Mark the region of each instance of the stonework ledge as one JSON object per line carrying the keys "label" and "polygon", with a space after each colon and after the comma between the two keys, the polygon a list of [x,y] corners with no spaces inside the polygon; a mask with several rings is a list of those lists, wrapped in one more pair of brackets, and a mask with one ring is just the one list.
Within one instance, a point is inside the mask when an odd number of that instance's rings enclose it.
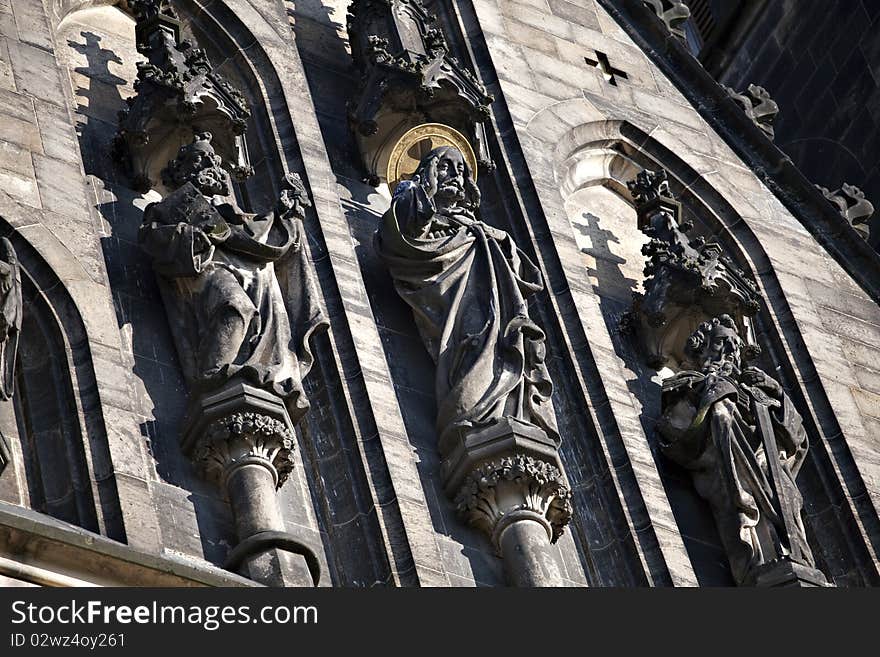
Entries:
{"label": "stonework ledge", "polygon": [[75,579],[79,585],[86,583],[96,586],[169,586],[179,587],[210,586],[234,587],[243,586],[261,586],[258,583],[222,569],[195,557],[189,558],[180,555],[145,552],[31,510],[0,502],[0,552],[6,557],[3,561],[22,565],[13,572],[0,567],[0,573],[37,584],[59,586]]}

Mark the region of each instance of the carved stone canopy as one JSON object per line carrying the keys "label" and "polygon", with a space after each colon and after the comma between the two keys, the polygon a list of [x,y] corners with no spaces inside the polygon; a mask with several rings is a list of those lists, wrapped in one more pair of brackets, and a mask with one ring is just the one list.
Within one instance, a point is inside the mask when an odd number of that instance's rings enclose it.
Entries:
{"label": "carved stone canopy", "polygon": [[385,172],[387,153],[408,129],[424,123],[438,123],[450,126],[465,135],[472,145],[481,167],[491,168],[483,122],[489,118],[489,106],[493,99],[470,71],[453,56],[435,17],[429,13],[420,0],[355,0],[350,7],[348,30],[354,62],[362,81],[359,91],[349,104],[349,117],[367,169],[369,182],[377,186]]}
{"label": "carved stone canopy", "polygon": [[114,147],[114,155],[129,175],[133,189],[144,193],[154,186],[161,187],[160,172],[177,152],[178,148],[191,140],[194,133],[209,132],[214,135],[214,145],[226,168],[236,180],[244,180],[251,172],[244,135],[251,112],[242,94],[213,69],[204,51],[181,37],[182,25],[168,0],[130,0],[129,5],[136,15],[136,40],[138,52],[147,58],[139,63],[134,97],[127,99],[129,107],[120,113],[118,131]]}
{"label": "carved stone canopy", "polygon": [[724,254],[719,243],[707,243],[703,237],[691,238],[687,235],[694,225],[681,220],[682,207],[670,191],[665,171],[652,172],[644,170],[628,185],[637,209],[638,228],[651,239],[641,250],[648,258],[645,268],[644,294],[635,294],[633,310],[622,318],[621,330],[637,335],[649,366],[659,369],[666,366],[676,369],[687,359],[681,347],[696,327],[711,317],[726,314],[734,317],[741,332],[746,338],[748,357],[757,355],[758,351],[750,321],[760,308],[757,286]]}

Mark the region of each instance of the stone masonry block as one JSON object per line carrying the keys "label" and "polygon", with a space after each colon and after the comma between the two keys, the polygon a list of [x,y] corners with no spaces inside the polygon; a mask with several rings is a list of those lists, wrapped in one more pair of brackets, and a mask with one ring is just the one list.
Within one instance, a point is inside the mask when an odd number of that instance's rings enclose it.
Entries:
{"label": "stone masonry block", "polygon": [[69,115],[67,109],[42,101],[35,101],[36,114],[45,154],[50,157],[69,163],[78,165],[80,161],[80,153],[78,140]]}
{"label": "stone masonry block", "polygon": [[89,217],[89,204],[87,200],[84,187],[83,176],[78,166],[43,156],[37,154],[34,161],[37,179],[44,207],[61,215],[83,221],[87,221]]}
{"label": "stone masonry block", "polygon": [[8,47],[16,86],[20,92],[30,95],[34,97],[60,106],[64,104],[64,92],[60,75],[60,69],[53,54],[35,46],[26,43],[10,41]]}
{"label": "stone masonry block", "polygon": [[43,3],[37,0],[18,0],[12,4],[12,10],[20,39],[25,42],[48,51],[53,50],[53,42],[50,27],[43,7]]}

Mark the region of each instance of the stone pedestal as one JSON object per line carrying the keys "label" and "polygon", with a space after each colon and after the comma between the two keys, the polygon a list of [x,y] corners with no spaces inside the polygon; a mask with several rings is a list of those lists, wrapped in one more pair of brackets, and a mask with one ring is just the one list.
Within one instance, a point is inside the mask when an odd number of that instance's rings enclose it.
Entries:
{"label": "stone pedestal", "polygon": [[829,587],[833,586],[819,570],[787,559],[781,559],[763,565],[757,569],[752,582],[754,586],[766,588],[773,587]]}
{"label": "stone pedestal", "polygon": [[241,383],[233,383],[213,393],[198,398],[188,417],[183,434],[182,447],[206,477],[218,483],[226,491],[234,516],[238,543],[229,556],[226,567],[269,586],[316,586],[320,575],[317,557],[312,550],[286,531],[276,493],[293,469],[294,432],[288,413],[281,399],[263,390]]}
{"label": "stone pedestal", "polygon": [[564,586],[561,570],[552,546],[561,534],[571,515],[570,492],[560,471],[556,444],[540,429],[509,417],[491,426],[461,435],[442,463],[445,491],[455,500],[459,513],[472,525],[483,530],[502,559],[509,585],[527,587]]}

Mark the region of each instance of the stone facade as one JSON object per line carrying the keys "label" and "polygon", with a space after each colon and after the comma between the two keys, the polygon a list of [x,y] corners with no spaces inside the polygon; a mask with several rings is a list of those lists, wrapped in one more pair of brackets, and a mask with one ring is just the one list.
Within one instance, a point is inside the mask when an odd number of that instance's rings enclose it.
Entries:
{"label": "stone facade", "polygon": [[[468,80],[480,111],[457,126],[478,156],[479,219],[490,234],[506,234],[541,279],[522,304],[544,336],[547,392],[559,438],[538,461],[527,444],[537,427],[511,423],[502,454],[488,458],[462,438],[471,471],[461,494],[449,493],[438,441],[436,363],[373,238],[395,193],[370,161],[384,146],[363,140],[363,116],[354,111],[365,86],[349,45],[349,0],[171,0],[185,38],[203,50],[212,70],[241,92],[250,112],[241,134],[253,174],[232,185],[242,225],[271,212],[296,173],[304,194],[298,219],[317,306],[328,327],[308,337],[314,360],[301,381],[310,408],[291,422],[284,408],[255,389],[235,392],[241,421],[222,424],[222,437],[197,450],[185,439],[214,402],[193,406],[193,389],[178,351],[168,292],[137,239],[147,207],[170,195],[154,178],[151,191],[112,155],[121,111],[137,106],[136,9],[151,0],[0,0],[0,237],[8,238],[21,271],[22,313],[12,399],[0,401],[0,431],[8,448],[0,464],[0,584],[249,585],[261,583],[330,586],[493,586],[548,583],[566,586],[690,586],[743,584],[733,575],[715,510],[695,488],[690,472],[666,454],[655,426],[663,414],[662,385],[684,367],[676,359],[648,359],[642,335],[624,330],[656,267],[658,233],[646,233],[629,183],[644,171],[665,171],[677,222],[710,278],[718,261],[757,299],[736,327],[756,361],[798,412],[809,447],[795,472],[806,542],[816,569],[807,575],[782,549],[782,569],[759,577],[757,584],[880,585],[880,275],[866,251],[845,249],[836,238],[842,218],[813,182],[835,189],[847,177],[810,180],[789,164],[776,146],[787,139],[785,101],[766,85],[780,107],[775,140],[688,53],[649,4],[638,0],[425,0],[411,17],[430,13],[445,45],[421,28],[409,51],[430,50],[455,73],[431,79]],[[704,320],[725,314],[726,295],[680,302],[682,341]],[[271,421],[244,421],[263,402],[274,409],[272,440],[254,439]],[[534,514],[494,540],[488,535],[512,510]],[[450,123],[423,99],[407,121]],[[247,459],[262,459],[260,475],[232,477]],[[739,92],[761,80],[723,80]],[[247,539],[260,532],[269,542],[258,552]],[[393,0],[392,4],[404,13],[415,0]],[[308,569],[299,568],[285,562],[302,555]]]}

